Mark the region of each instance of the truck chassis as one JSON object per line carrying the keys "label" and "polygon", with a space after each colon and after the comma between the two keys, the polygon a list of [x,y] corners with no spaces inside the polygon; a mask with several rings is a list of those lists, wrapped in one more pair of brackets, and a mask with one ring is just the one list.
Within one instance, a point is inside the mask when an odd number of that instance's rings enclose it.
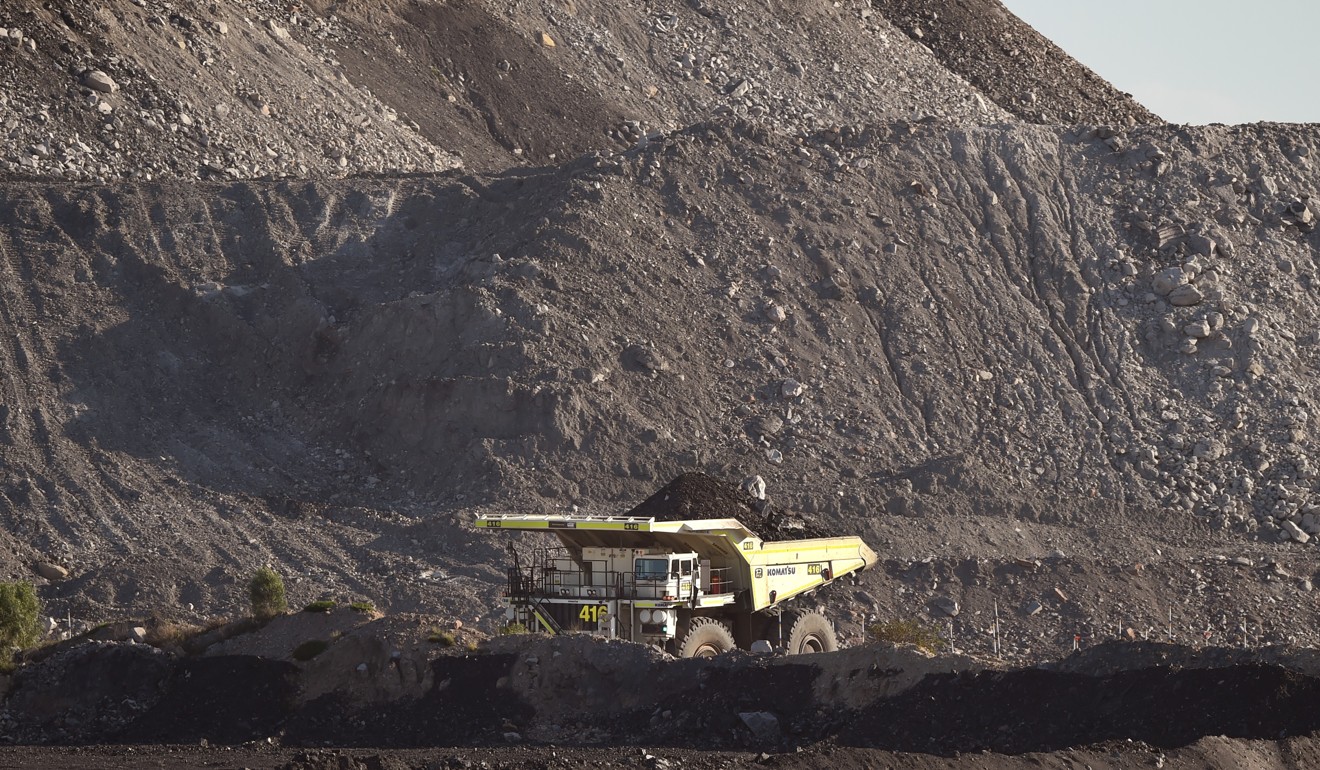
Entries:
{"label": "truck chassis", "polygon": [[680,657],[710,656],[737,647],[749,649],[756,640],[767,640],[794,654],[837,650],[834,628],[819,611],[788,611],[786,602],[874,565],[877,556],[857,537],[765,542],[735,519],[659,521],[650,518],[582,515],[482,515],[475,525],[484,530],[538,531],[559,536],[560,546],[538,548],[526,564],[515,555],[503,594],[507,618],[533,631],[551,633],[583,633],[656,645]]}

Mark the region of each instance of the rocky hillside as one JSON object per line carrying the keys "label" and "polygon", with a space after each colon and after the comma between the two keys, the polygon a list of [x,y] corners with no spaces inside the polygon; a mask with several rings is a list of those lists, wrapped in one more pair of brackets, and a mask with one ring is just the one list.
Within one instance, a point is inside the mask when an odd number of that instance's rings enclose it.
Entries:
{"label": "rocky hillside", "polygon": [[[766,479],[772,503],[825,530],[866,534],[895,564],[872,583],[898,595],[844,597],[856,626],[873,613],[923,611],[929,598],[985,584],[956,565],[1074,555],[1082,586],[1144,563],[1194,611],[1186,625],[1231,630],[1186,559],[1232,556],[1279,570],[1240,578],[1258,630],[1289,634],[1278,600],[1310,585],[1320,513],[1314,506],[1315,259],[1311,126],[1163,127],[994,4],[845,3],[385,3],[366,6],[140,2],[77,6],[11,4],[2,11],[8,175],[0,189],[0,411],[0,499],[6,577],[73,572],[42,590],[54,610],[90,617],[146,609],[206,615],[243,601],[236,584],[257,564],[278,565],[298,600],[329,594],[482,619],[501,578],[502,546],[464,529],[473,508],[622,511],[685,470]],[[1049,614],[1051,635],[1107,624],[1109,608],[1093,603],[1083,615]],[[1150,577],[1142,587],[1105,583],[1152,606]],[[921,558],[942,580],[909,579],[908,564]]]}
{"label": "rocky hillside", "polygon": [[[656,130],[666,132],[721,115],[745,116],[797,131],[926,115],[971,123],[1002,122],[1019,115],[1029,120],[1127,124],[1153,118],[991,2],[940,17],[934,3],[806,2],[758,4],[696,1],[622,5],[593,0],[512,4],[464,1],[371,3],[175,2],[121,0],[96,4],[16,2],[0,10],[0,90],[9,139],[0,166],[11,173],[78,180],[294,178],[437,171],[461,165],[478,171],[568,162],[587,151],[625,149]],[[1040,83],[1043,56],[1055,63],[1049,83]]]}

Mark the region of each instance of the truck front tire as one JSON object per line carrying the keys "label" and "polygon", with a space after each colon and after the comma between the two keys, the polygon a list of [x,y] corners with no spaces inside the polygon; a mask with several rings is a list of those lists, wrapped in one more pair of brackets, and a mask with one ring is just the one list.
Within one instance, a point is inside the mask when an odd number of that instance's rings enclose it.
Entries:
{"label": "truck front tire", "polygon": [[815,611],[795,613],[786,644],[788,654],[793,655],[837,651],[838,641],[832,625],[824,615]]}
{"label": "truck front tire", "polygon": [[706,617],[696,617],[691,619],[688,630],[679,649],[679,658],[710,657],[732,650],[736,646],[731,631],[724,623],[714,618]]}

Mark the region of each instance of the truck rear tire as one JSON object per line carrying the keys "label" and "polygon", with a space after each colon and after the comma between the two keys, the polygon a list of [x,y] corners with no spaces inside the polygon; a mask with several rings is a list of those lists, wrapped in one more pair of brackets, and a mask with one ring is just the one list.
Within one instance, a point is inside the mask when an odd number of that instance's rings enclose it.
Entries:
{"label": "truck rear tire", "polygon": [[731,650],[736,647],[731,631],[724,623],[714,618],[706,617],[696,617],[691,619],[688,630],[679,649],[679,658],[712,657]]}
{"label": "truck rear tire", "polygon": [[824,615],[815,611],[795,613],[786,644],[788,654],[793,655],[837,651],[838,641],[833,627]]}

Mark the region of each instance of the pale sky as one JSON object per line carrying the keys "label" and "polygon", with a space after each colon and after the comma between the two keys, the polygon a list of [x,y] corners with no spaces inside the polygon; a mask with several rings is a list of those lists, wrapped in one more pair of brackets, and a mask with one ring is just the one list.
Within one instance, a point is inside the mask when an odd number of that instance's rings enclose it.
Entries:
{"label": "pale sky", "polygon": [[1320,122],[1320,0],[1001,0],[1004,6],[1085,65],[1165,119],[1174,123]]}

